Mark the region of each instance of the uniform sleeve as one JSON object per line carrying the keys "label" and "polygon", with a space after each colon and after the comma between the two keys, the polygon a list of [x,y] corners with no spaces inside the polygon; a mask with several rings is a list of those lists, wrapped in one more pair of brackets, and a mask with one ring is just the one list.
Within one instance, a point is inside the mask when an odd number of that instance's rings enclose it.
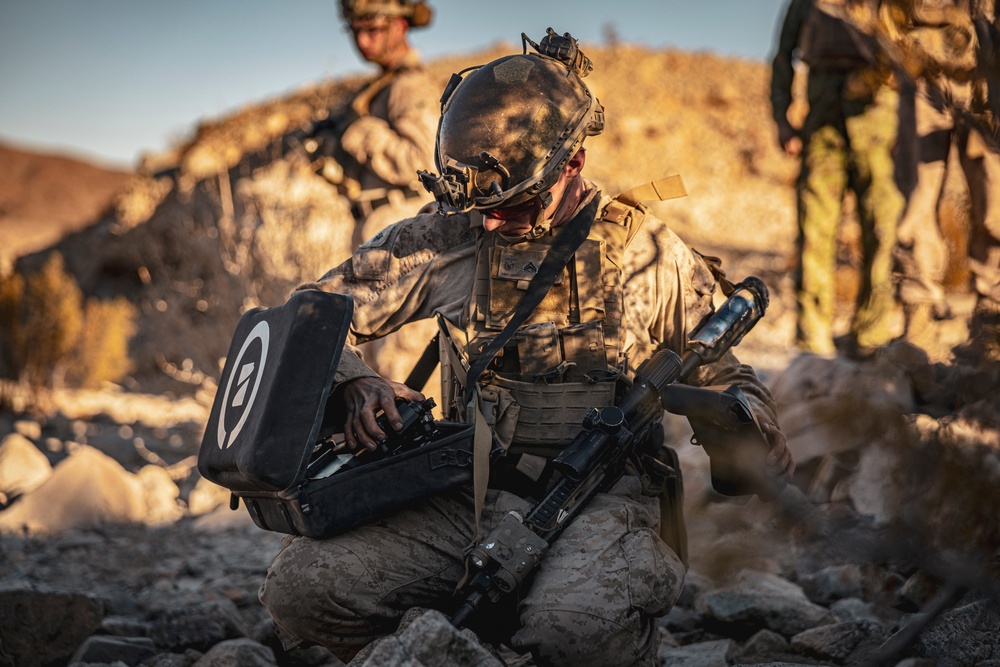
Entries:
{"label": "uniform sleeve", "polygon": [[435,213],[419,215],[386,228],[356,250],[349,259],[329,271],[317,281],[301,285],[298,289],[316,289],[349,296],[353,303],[353,315],[347,343],[355,345],[385,336],[412,321],[433,317],[438,312],[448,315],[459,309],[471,290],[477,233],[470,227],[468,217],[463,215],[449,216]]}
{"label": "uniform sleeve", "polygon": [[[626,267],[627,280],[625,290],[627,336],[634,344],[629,347],[633,365],[638,365],[662,343],[679,354],[683,354],[691,334],[714,312],[713,298],[719,286],[709,267],[661,221],[649,215],[643,228],[630,246]],[[743,391],[754,410],[777,423],[773,397],[751,367],[740,362],[731,350],[719,360],[698,369],[688,381],[696,386],[737,385]]]}
{"label": "uniform sleeve", "polygon": [[390,86],[388,92],[388,119],[370,115],[359,118],[346,129],[341,138],[341,149],[353,157],[359,165],[367,167],[388,183],[404,186],[417,180],[416,171],[433,169],[433,148],[438,116],[437,100],[440,93],[421,70],[410,70],[399,75]]}
{"label": "uniform sleeve", "polygon": [[792,91],[794,75],[793,56],[799,40],[799,34],[809,8],[809,0],[792,0],[781,25],[776,52],[772,62],[772,73],[770,95],[773,117],[776,123],[786,123],[788,110],[793,100]]}

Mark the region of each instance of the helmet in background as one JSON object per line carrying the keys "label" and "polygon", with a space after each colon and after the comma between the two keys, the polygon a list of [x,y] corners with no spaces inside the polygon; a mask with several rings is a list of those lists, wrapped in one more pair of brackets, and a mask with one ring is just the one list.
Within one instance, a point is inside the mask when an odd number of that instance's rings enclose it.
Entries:
{"label": "helmet in background", "polygon": [[423,1],[401,0],[341,0],[341,15],[344,20],[349,21],[378,16],[406,18],[411,27],[423,27],[430,23],[432,12],[431,8]]}
{"label": "helmet in background", "polygon": [[[599,134],[605,125],[603,107],[582,80],[593,67],[569,33],[559,37],[550,27],[539,45],[522,35],[525,53],[503,57],[453,76],[442,98],[443,106],[437,134],[435,158],[438,175],[420,172],[422,182],[441,204],[461,210],[489,210],[523,203],[552,187],[567,163],[582,145],[585,138]],[[537,53],[526,52],[529,43]]]}

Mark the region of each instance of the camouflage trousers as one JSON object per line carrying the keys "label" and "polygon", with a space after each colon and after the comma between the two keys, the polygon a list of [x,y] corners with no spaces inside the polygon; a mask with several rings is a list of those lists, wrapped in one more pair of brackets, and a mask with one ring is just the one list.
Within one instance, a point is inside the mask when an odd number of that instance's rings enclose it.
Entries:
{"label": "camouflage trousers", "polygon": [[[549,549],[525,595],[518,601],[515,618],[510,619],[518,628],[507,642],[516,652],[531,652],[537,664],[606,667],[617,665],[655,665],[659,638],[655,617],[666,614],[680,593],[685,569],[675,553],[658,538],[659,499],[640,495],[640,480],[626,476],[609,493],[598,495]],[[472,493],[464,491],[441,495],[385,519],[324,541],[299,537],[287,539],[268,572],[259,597],[285,634],[324,645],[345,662],[373,639],[394,632],[403,613],[413,606],[446,610],[455,603],[454,591],[464,574],[464,549],[474,538]],[[531,507],[526,500],[506,492],[490,490],[480,525],[487,532],[509,511],[524,513]],[[491,618],[489,623],[503,623],[505,619]]]}
{"label": "camouflage trousers", "polygon": [[805,139],[802,169],[798,183],[799,250],[797,344],[801,349],[821,354],[833,353],[833,327],[835,314],[837,233],[842,217],[843,200],[848,187],[854,192],[861,229],[862,273],[850,333],[860,347],[876,347],[891,340],[889,319],[895,306],[895,291],[892,272],[896,230],[904,199],[896,184],[892,152],[896,136],[898,97],[894,90],[883,87],[872,102],[854,111],[849,107],[863,103],[843,102],[846,112],[842,123],[823,125],[812,130]]}
{"label": "camouflage trousers", "polygon": [[[952,145],[956,147],[960,166],[969,189],[970,203],[969,267],[974,277],[974,288],[980,298],[991,300],[1000,308],[1000,154],[989,149],[975,131],[962,122],[956,123],[951,113],[929,94],[926,83],[921,82],[916,100],[916,129],[919,145],[918,181],[910,196],[898,230],[897,260],[900,301],[909,304],[928,303],[940,306],[945,305],[945,294],[942,285],[948,261],[948,248],[939,228],[938,207],[946,177],[948,160]],[[969,97],[968,86],[949,85],[939,81],[934,84],[952,99],[960,101]]]}

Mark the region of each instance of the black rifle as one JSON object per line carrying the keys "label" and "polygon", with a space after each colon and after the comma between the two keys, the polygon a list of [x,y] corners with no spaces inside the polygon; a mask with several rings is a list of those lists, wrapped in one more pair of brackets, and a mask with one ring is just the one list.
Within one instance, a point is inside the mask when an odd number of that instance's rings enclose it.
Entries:
{"label": "black rifle", "polygon": [[283,155],[293,151],[301,152],[304,157],[311,161],[321,157],[330,157],[334,155],[341,133],[359,116],[348,106],[344,111],[311,121],[295,129],[286,132],[281,138],[281,151]]}
{"label": "black rifle", "polygon": [[[724,482],[737,473],[749,475],[762,494],[772,495],[763,471],[768,445],[744,397],[735,386],[721,392],[690,387],[684,389],[709,393],[696,395],[672,388],[703,364],[716,361],[739,342],[764,314],[768,300],[767,288],[758,278],[751,277],[738,284],[727,300],[693,336],[683,357],[668,349],[660,349],[637,369],[635,382],[616,405],[593,409],[584,420],[583,429],[551,463],[560,480],[525,517],[509,512],[491,532],[469,551],[475,573],[463,589],[466,599],[450,621],[458,628],[485,603],[494,604],[504,595],[513,592],[529,577],[553,542],[596,494],[608,491],[623,476],[628,462],[648,453],[641,451],[651,432],[660,422],[663,410],[689,415],[696,436],[705,446],[714,437],[722,437],[743,450],[755,450],[753,457],[740,457],[736,463],[726,461],[718,476]],[[728,491],[744,491],[732,485]],[[717,474],[713,460],[713,481]],[[699,437],[707,428],[709,435]]]}

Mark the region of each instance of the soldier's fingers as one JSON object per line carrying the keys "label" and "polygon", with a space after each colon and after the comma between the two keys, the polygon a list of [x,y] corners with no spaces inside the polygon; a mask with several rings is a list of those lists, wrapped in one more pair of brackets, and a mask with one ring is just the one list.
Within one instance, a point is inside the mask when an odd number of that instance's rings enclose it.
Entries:
{"label": "soldier's fingers", "polygon": [[409,387],[403,383],[391,382],[390,384],[392,387],[396,398],[403,399],[409,401],[423,401],[425,398],[422,393]]}
{"label": "soldier's fingers", "polygon": [[402,429],[402,419],[395,404],[395,395],[385,396],[380,397],[380,406],[385,415],[389,425],[395,430],[398,431]]}

